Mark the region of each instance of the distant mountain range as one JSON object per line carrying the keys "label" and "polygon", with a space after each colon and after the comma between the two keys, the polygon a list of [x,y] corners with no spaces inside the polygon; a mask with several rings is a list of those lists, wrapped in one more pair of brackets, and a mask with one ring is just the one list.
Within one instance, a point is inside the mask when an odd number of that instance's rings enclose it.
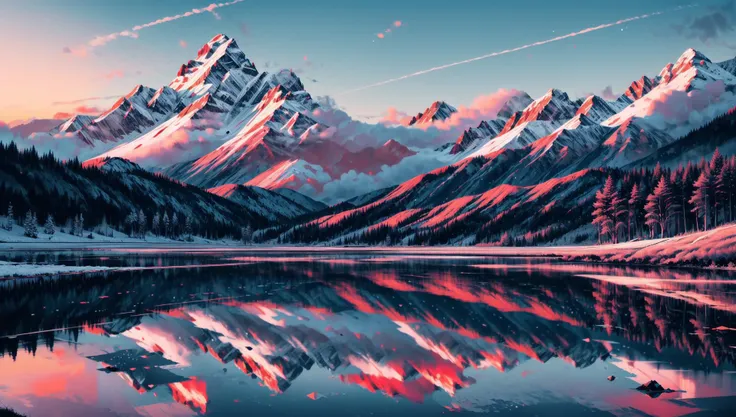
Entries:
{"label": "distant mountain range", "polygon": [[[338,204],[336,189],[348,189],[360,204],[347,202],[332,209],[331,219],[311,219],[281,237],[299,240],[297,230],[328,224],[331,228],[360,213],[366,231],[418,220],[433,225],[441,221],[424,210],[445,211],[448,203],[457,215],[474,211],[505,194],[525,201],[530,193],[536,196],[529,210],[539,210],[539,187],[568,187],[584,194],[592,191],[581,184],[600,182],[599,169],[651,166],[692,161],[711,154],[717,145],[726,153],[736,146],[736,136],[723,117],[736,106],[736,58],[716,64],[700,52],[689,48],[674,63],[666,64],[657,76],[643,76],[632,83],[615,101],[594,95],[575,100],[563,91],[552,89],[537,99],[521,92],[508,99],[493,117],[474,126],[446,125],[459,116],[458,108],[439,100],[400,126],[376,126],[359,123],[309,95],[298,76],[288,69],[274,73],[260,72],[232,38],[218,34],[200,49],[196,58],[182,65],[169,85],[156,89],[139,85],[99,116],[76,115],[49,128],[52,122],[39,120],[11,127],[13,134],[26,137],[31,130],[48,129],[57,151],[60,142],[73,144],[91,165],[116,157],[128,160],[178,181],[201,187],[237,201],[257,201],[260,192],[245,187],[292,191],[274,194],[277,202],[301,194],[309,197],[308,205],[296,204],[279,215],[296,217],[319,210],[313,199]],[[718,130],[718,141],[694,143],[691,134],[719,117],[731,130]],[[376,199],[359,197],[390,185],[394,186]],[[326,240],[349,237],[358,231],[349,229]],[[391,201],[392,210],[375,210]],[[548,195],[554,200],[561,197],[555,191]],[[394,211],[399,206],[416,212]],[[525,204],[509,207],[516,211]]]}

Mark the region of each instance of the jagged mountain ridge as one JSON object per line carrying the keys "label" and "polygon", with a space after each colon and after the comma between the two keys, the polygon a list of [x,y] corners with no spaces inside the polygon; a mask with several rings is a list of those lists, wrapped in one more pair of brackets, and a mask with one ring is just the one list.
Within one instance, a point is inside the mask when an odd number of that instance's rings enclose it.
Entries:
{"label": "jagged mountain ridge", "polygon": [[[481,127],[464,132],[456,145],[458,162],[415,177],[399,185],[381,198],[303,224],[284,233],[281,238],[300,242],[317,232],[326,243],[341,244],[361,235],[366,243],[374,236],[380,236],[374,243],[381,242],[387,231],[395,230],[398,236],[419,236],[424,228],[443,230],[441,243],[460,244],[478,242],[477,227],[466,227],[471,218],[485,226],[498,221],[498,216],[518,219],[519,224],[534,224],[530,231],[546,226],[567,232],[587,226],[587,222],[565,226],[561,224],[572,217],[582,218],[590,214],[577,212],[580,202],[591,198],[603,179],[600,169],[629,166],[661,150],[681,144],[695,149],[688,139],[654,127],[653,118],[658,115],[642,111],[642,100],[654,100],[661,94],[701,92],[721,83],[728,89],[736,89],[736,79],[695,50],[687,50],[675,63],[665,66],[655,85],[638,100],[628,105],[620,101],[610,102],[594,96],[575,102],[562,93],[551,90],[544,96],[510,117],[501,129],[502,119],[481,123]],[[528,189],[548,190],[554,197],[538,205],[530,203]],[[697,147],[697,152],[707,153],[729,141],[736,135],[722,134],[716,143]],[[556,194],[567,187],[580,192],[581,197],[571,203],[567,194]],[[484,198],[491,198],[500,208],[484,211]],[[471,137],[472,133],[483,130],[497,135],[489,138]],[[699,137],[707,134],[708,129],[721,129],[722,124],[702,127]],[[736,108],[736,102],[714,102],[725,109]],[[544,225],[549,212],[556,213],[557,219]],[[724,123],[732,128],[732,122],[724,118]],[[476,147],[461,146],[470,143]]]}
{"label": "jagged mountain ridge", "polygon": [[419,113],[415,116],[412,117],[408,123],[409,126],[415,125],[430,124],[435,121],[448,119],[452,114],[457,112],[457,109],[443,101],[435,101],[424,111]]}
{"label": "jagged mountain ridge", "polygon": [[[103,154],[99,158],[114,156],[135,160],[138,156],[161,151],[167,158],[158,168],[173,178],[207,188],[233,184],[246,184],[275,189],[287,187],[319,196],[325,185],[351,170],[369,175],[376,174],[383,165],[394,166],[415,152],[408,148],[366,167],[355,165],[380,153],[351,152],[321,134],[330,127],[318,123],[311,113],[317,106],[297,76],[288,70],[272,74],[260,73],[232,39],[218,34],[202,48],[195,59],[183,65],[170,85],[155,91],[139,85],[104,114],[86,125],[110,126],[109,131],[120,128],[124,131],[128,120],[141,120],[137,130],[145,133]],[[564,92],[552,89],[535,101],[524,92],[509,100],[498,113],[498,119],[484,121],[462,133],[453,145],[440,146],[437,151],[448,156],[449,162],[481,157],[492,159],[512,149],[521,152],[511,152],[522,164],[505,177],[514,184],[526,185],[586,168],[627,165],[675,141],[678,137],[649,123],[650,115],[642,112],[640,104],[663,91],[702,91],[710,82],[723,81],[731,89],[734,77],[697,51],[688,50],[673,64],[667,64],[657,77],[635,80],[617,101],[607,101],[595,95],[574,101]],[[432,121],[445,119],[455,109],[438,100],[421,114]],[[171,139],[187,128],[210,135],[217,140],[200,137],[198,145]],[[61,127],[84,125],[86,121],[78,116]],[[168,118],[160,123],[155,120],[168,112]]]}

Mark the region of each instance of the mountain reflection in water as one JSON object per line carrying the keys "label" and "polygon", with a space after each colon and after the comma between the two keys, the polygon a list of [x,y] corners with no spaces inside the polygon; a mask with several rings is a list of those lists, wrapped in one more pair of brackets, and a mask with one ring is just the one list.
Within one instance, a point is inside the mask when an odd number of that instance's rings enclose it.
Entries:
{"label": "mountain reflection in water", "polygon": [[[49,278],[0,281],[0,403],[32,416],[100,415],[105,416],[265,415],[439,415],[450,411],[478,415],[685,415],[698,412],[725,413],[735,408],[736,302],[734,274],[725,272],[562,264],[543,259],[417,256],[264,254],[257,256],[232,253],[146,255],[120,254],[60,253],[13,256],[71,264],[122,266],[137,266],[138,270]],[[633,388],[654,379],[672,391],[651,399]]]}

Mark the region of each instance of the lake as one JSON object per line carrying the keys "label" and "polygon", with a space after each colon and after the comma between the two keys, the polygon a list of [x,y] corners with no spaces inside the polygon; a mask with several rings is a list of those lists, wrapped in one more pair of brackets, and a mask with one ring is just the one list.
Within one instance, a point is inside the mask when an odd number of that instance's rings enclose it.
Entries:
{"label": "lake", "polygon": [[[4,252],[0,260],[116,267],[122,270],[51,277],[0,280],[0,404],[32,417],[77,416],[370,416],[441,415],[548,416],[601,415],[632,416],[729,415],[736,407],[736,272],[572,264],[546,258],[423,255],[394,253],[194,251],[142,252],[119,250],[69,252]],[[656,379],[668,392],[641,392],[635,388]]]}

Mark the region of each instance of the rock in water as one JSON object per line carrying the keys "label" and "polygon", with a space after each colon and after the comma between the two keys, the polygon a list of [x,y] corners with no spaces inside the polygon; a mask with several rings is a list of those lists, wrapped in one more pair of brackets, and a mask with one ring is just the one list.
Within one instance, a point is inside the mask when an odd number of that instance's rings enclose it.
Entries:
{"label": "rock in water", "polygon": [[663,392],[667,390],[659,384],[656,380],[650,380],[650,381],[637,387],[637,390],[651,392]]}

